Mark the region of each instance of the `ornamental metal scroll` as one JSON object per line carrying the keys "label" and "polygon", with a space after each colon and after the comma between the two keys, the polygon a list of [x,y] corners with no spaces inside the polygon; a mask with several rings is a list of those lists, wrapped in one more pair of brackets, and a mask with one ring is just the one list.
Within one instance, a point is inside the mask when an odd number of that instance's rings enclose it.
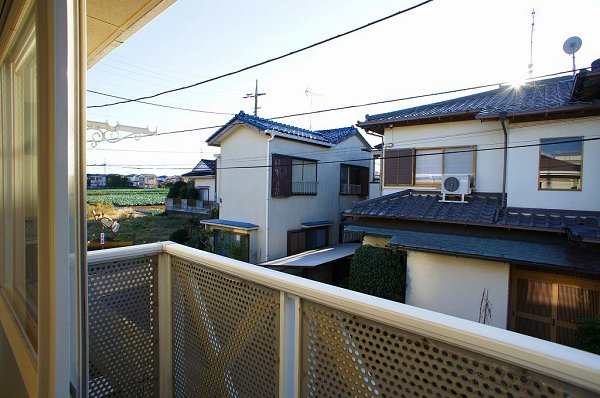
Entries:
{"label": "ornamental metal scroll", "polygon": [[155,131],[151,131],[148,127],[144,128],[122,125],[117,122],[116,126],[112,126],[107,122],[87,121],[87,131],[92,131],[91,140],[88,141],[93,149],[101,142],[115,143],[125,139],[133,138],[133,139],[138,140],[143,137],[152,136],[157,136],[157,128]]}

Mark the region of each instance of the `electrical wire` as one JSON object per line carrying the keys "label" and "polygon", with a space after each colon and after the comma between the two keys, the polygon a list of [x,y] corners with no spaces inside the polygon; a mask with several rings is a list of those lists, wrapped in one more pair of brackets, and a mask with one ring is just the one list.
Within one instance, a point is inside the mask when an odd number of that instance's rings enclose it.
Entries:
{"label": "electrical wire", "polygon": [[[226,115],[232,116],[235,114],[230,113],[210,111],[180,107],[167,105],[144,101],[136,101],[135,102],[158,107],[187,111],[207,114]],[[127,98],[97,91],[88,89],[87,92],[114,98],[127,100]]]}
{"label": "electrical wire", "polygon": [[[549,142],[543,143],[539,142],[531,144],[507,145],[507,150],[514,149],[534,147],[548,146],[572,143],[580,143],[600,140],[600,136],[593,136],[595,137],[576,139],[566,139],[555,142]],[[385,156],[385,155],[378,158],[384,160],[388,159],[411,158],[442,155],[446,152],[442,151],[440,152],[432,152],[419,154],[415,153],[407,155]],[[487,148],[481,148],[457,149],[447,153],[457,154],[460,153],[466,153],[487,152],[499,150],[504,150],[504,145]],[[374,157],[359,158],[325,161],[318,161],[317,164],[337,164],[339,163],[373,161]],[[216,170],[247,169],[262,169],[275,167],[273,165],[251,165],[247,166],[239,166],[217,167]],[[144,165],[126,165],[114,164],[110,165],[105,163],[103,164],[88,164],[87,167],[119,167],[135,169],[152,168],[154,167],[141,167]],[[155,169],[189,169],[189,167],[168,167],[164,165]]]}
{"label": "electrical wire", "polygon": [[98,105],[91,105],[86,108],[99,108],[111,106],[155,98],[159,96],[174,92],[185,90],[227,77],[271,63],[288,57],[343,37],[390,19],[423,6],[434,0],[425,0],[425,1],[405,9],[399,11],[361,26],[331,37],[319,41],[314,43],[279,56],[274,57],[237,70],[191,84],[167,90],[150,95],[132,99]]}
{"label": "electrical wire", "polygon": [[[449,90],[437,92],[384,100],[366,103],[343,106],[307,112],[290,114],[281,116],[272,117],[270,120],[281,119],[320,113],[336,111],[360,107],[364,107],[386,103],[398,102],[408,100],[435,96],[474,90],[483,88],[498,87],[508,84],[507,82],[502,82],[498,83],[494,83]],[[157,136],[183,133],[213,129],[217,129],[226,126],[227,124],[217,125],[179,130],[159,133],[152,135],[153,137]],[[540,79],[562,75],[566,73],[572,73],[572,70],[568,70],[539,76],[529,80],[535,83],[536,79]],[[93,140],[87,140],[87,142],[93,142]],[[586,70],[584,68],[580,70]]]}

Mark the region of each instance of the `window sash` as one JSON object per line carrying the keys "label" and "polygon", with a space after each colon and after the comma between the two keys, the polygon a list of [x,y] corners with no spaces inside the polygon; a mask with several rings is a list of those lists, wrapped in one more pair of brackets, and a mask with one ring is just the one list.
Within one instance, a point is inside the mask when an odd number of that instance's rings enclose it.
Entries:
{"label": "window sash", "polygon": [[562,138],[540,139],[539,172],[539,181],[538,186],[539,190],[582,190],[583,145],[582,141],[583,137],[566,137]]}

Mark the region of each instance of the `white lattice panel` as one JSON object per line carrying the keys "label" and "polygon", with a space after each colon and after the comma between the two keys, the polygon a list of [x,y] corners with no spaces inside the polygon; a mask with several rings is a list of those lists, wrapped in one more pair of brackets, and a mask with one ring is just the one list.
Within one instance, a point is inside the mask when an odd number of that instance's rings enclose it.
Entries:
{"label": "white lattice panel", "polygon": [[95,264],[88,267],[89,358],[89,397],[158,397],[158,329],[157,286],[157,256]]}
{"label": "white lattice panel", "polygon": [[303,300],[302,309],[302,396],[307,397],[529,397],[578,397],[591,395],[573,386],[497,360],[359,317]]}
{"label": "white lattice panel", "polygon": [[244,281],[177,258],[172,258],[173,330],[173,359],[174,391],[175,397],[274,397],[278,395],[279,341],[279,292],[262,286]]}

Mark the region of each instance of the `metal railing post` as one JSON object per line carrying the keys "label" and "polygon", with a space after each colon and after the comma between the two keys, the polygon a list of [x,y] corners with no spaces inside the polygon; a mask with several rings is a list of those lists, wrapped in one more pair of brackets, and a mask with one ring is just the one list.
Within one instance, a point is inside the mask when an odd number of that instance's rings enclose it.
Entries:
{"label": "metal railing post", "polygon": [[158,318],[159,330],[159,390],[161,398],[169,398],[173,396],[172,385],[173,387],[172,364],[172,319],[171,258],[169,254],[162,252],[158,257]]}
{"label": "metal railing post", "polygon": [[299,397],[300,393],[300,368],[301,352],[300,348],[301,324],[301,310],[299,297],[281,292],[280,295],[280,360],[279,369],[280,379],[279,384],[279,396],[282,398],[295,397]]}

